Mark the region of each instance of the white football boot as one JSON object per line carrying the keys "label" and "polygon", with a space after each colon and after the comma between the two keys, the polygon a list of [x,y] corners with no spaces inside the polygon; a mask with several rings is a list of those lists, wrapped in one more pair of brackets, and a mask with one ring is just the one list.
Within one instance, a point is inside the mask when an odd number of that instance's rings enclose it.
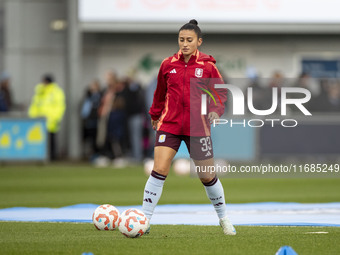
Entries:
{"label": "white football boot", "polygon": [[219,221],[220,225],[222,228],[225,235],[236,235],[236,231],[234,227],[231,223],[228,217],[226,216],[222,218]]}

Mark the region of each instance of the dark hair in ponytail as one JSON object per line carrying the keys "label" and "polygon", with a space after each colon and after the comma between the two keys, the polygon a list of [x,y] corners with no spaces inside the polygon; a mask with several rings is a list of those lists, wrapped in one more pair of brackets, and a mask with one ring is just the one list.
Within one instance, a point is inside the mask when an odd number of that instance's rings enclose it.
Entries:
{"label": "dark hair in ponytail", "polygon": [[196,34],[199,37],[197,38],[202,38],[202,34],[201,30],[198,26],[198,22],[194,19],[193,19],[189,21],[189,23],[184,24],[179,30],[179,32],[183,30],[194,30]]}

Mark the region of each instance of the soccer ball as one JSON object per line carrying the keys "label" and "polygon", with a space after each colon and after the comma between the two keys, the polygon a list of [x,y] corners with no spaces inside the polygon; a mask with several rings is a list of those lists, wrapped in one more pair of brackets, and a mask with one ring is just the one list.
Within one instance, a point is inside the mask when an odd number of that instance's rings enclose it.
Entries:
{"label": "soccer ball", "polygon": [[120,218],[120,214],[118,210],[113,206],[109,204],[103,204],[96,208],[96,209],[93,214],[92,219],[95,227],[99,230],[114,230],[118,227],[118,223]]}
{"label": "soccer ball", "polygon": [[174,165],[173,163],[173,168],[176,175],[182,176],[189,175],[190,173],[191,164],[189,159],[184,159],[183,158],[175,160]]}
{"label": "soccer ball", "polygon": [[144,162],[144,173],[148,176],[150,175],[153,169],[154,164],[154,160],[152,159],[146,159]]}
{"label": "soccer ball", "polygon": [[228,168],[229,164],[226,160],[222,159],[215,159],[214,162],[215,169],[216,171],[216,175],[221,177],[227,175],[227,171],[226,171]]}
{"label": "soccer ball", "polygon": [[137,209],[127,209],[127,210],[123,212],[120,218],[119,223],[119,231],[124,235],[127,237],[134,238],[142,236],[144,234],[148,227],[148,220],[143,212]]}

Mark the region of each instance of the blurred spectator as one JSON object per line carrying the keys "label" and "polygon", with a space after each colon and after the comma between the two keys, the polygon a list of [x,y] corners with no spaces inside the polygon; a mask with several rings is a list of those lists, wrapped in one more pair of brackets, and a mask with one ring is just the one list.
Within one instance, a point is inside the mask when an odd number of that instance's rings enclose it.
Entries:
{"label": "blurred spectator", "polygon": [[273,74],[269,83],[269,87],[272,88],[276,87],[279,88],[283,87],[285,82],[285,81],[284,77],[282,73],[278,71],[275,71]]}
{"label": "blurred spectator", "polygon": [[252,88],[253,92],[252,100],[254,108],[257,110],[265,110],[270,109],[270,108],[272,104],[272,92],[271,88],[266,87],[266,88],[261,86],[260,83],[260,79],[257,77],[253,77],[255,78],[250,79],[249,84],[248,86]]}
{"label": "blurred spectator", "polygon": [[[94,80],[89,86],[86,91],[81,107],[82,131],[82,137],[84,153],[85,157],[89,156],[91,157],[98,153],[98,148],[96,142],[97,137],[98,117],[98,111],[100,104],[101,100],[101,96],[100,85],[98,80]],[[87,144],[90,143],[90,153],[86,152]]]}
{"label": "blurred spectator", "polygon": [[266,105],[266,109],[270,109],[270,106],[271,108],[273,101],[273,97],[274,99],[272,88],[278,88],[277,97],[277,105],[276,112],[279,112],[281,108],[281,88],[286,85],[284,84],[286,83],[285,79],[283,75],[280,71],[275,71],[272,76],[269,82],[269,90],[266,90],[266,97],[264,101],[266,102],[264,102]]}
{"label": "blurred spectator", "polygon": [[98,120],[97,147],[100,148],[100,152],[101,156],[108,158],[119,158],[123,156],[125,146],[124,143],[124,139],[126,127],[125,111],[124,110],[125,104],[124,99],[121,93],[124,88],[124,84],[118,81],[116,74],[111,71],[106,74],[106,84],[107,86],[103,93],[100,106],[98,110],[99,119]]}
{"label": "blurred spectator", "polygon": [[28,113],[31,118],[44,117],[46,118],[46,124],[49,135],[49,145],[50,159],[53,160],[57,159],[57,154],[56,150],[57,146],[56,141],[56,134],[59,130],[61,121],[63,117],[66,108],[64,92],[54,81],[53,75],[47,74],[42,77],[42,83],[37,84],[35,88],[35,93],[33,97]]}
{"label": "blurred spectator", "polygon": [[100,105],[98,111],[98,122],[97,131],[98,129],[96,143],[102,155],[108,157],[112,157],[111,149],[109,143],[107,134],[108,122],[109,115],[111,111],[114,98],[115,94],[114,90],[117,82],[116,74],[111,71],[106,73],[106,87],[103,91]]}
{"label": "blurred spectator", "polygon": [[311,105],[311,110],[317,112],[340,112],[340,81],[336,80],[326,79],[320,81],[321,83],[321,92],[318,97],[317,96]]}
{"label": "blurred spectator", "polygon": [[3,72],[0,77],[0,112],[6,112],[10,110],[12,106],[12,101],[10,87],[10,77],[8,73],[7,72]]}
{"label": "blurred spectator", "polygon": [[296,84],[296,87],[301,87],[306,89],[310,91],[313,98],[319,95],[320,93],[320,87],[316,80],[309,75],[308,73],[304,72],[302,72],[299,77]]}
{"label": "blurred spectator", "polygon": [[124,86],[125,85],[122,81],[117,81],[114,88],[114,95],[112,103],[112,107],[109,114],[107,130],[107,138],[111,149],[112,155],[111,157],[115,159],[114,166],[124,166],[126,163],[124,159],[125,154],[127,149],[127,135],[126,114],[125,110],[126,104],[123,94]]}
{"label": "blurred spectator", "polygon": [[124,82],[125,85],[122,93],[126,103],[125,108],[127,116],[128,133],[130,148],[131,146],[131,155],[133,160],[137,162],[141,162],[143,158],[143,130],[144,118],[145,106],[144,93],[140,85],[136,82],[129,78],[127,78]]}
{"label": "blurred spectator", "polygon": [[273,92],[273,87],[278,89],[277,97],[277,101],[278,105],[275,111],[279,111],[280,107],[280,89],[284,82],[283,75],[277,71],[273,73],[272,77],[268,80],[266,85],[261,85],[261,80],[259,76],[255,72],[255,70],[251,69],[247,71],[247,75],[249,79],[248,87],[252,88],[252,98],[253,107],[257,110],[268,110],[272,107],[273,103],[273,98],[276,96]]}
{"label": "blurred spectator", "polygon": [[327,93],[328,97],[328,101],[327,99],[328,105],[328,111],[333,112],[339,112],[340,110],[340,82],[339,80],[337,81],[333,81],[328,87]]}
{"label": "blurred spectator", "polygon": [[[307,102],[302,105],[309,110],[311,110],[311,105],[313,104],[317,97],[320,93],[320,87],[316,80],[309,75],[308,73],[304,72],[302,72],[298,78],[294,85],[297,87],[306,89],[311,92],[311,99]],[[290,93],[289,98],[300,98],[305,96],[298,93]],[[289,109],[293,112],[300,112],[299,108],[298,108],[294,105],[288,105]]]}
{"label": "blurred spectator", "polygon": [[147,139],[145,139],[144,144],[144,145],[146,149],[146,157],[153,158],[153,154],[155,139],[155,131],[151,126],[151,118],[148,112],[152,104],[153,100],[154,93],[156,89],[157,85],[157,75],[155,78],[151,80],[150,84],[146,87],[145,93],[146,121],[145,125],[148,129]]}

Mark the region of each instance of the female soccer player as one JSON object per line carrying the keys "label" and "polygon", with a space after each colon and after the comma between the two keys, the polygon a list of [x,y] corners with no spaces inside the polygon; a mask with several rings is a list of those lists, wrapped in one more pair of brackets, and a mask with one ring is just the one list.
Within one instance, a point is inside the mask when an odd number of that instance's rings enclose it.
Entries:
{"label": "female soccer player", "polygon": [[[208,115],[201,115],[201,97],[196,96],[197,100],[189,99],[199,92],[210,90],[217,92],[209,83],[209,79],[219,80],[223,83],[221,75],[216,67],[214,58],[198,51],[198,47],[202,44],[202,34],[196,20],[191,20],[179,29],[178,39],[179,52],[163,60],[159,72],[157,86],[150,112],[153,129],[157,130],[154,152],[154,166],[145,188],[142,209],[146,216],[150,220],[161,195],[164,183],[169,171],[173,159],[182,141],[186,143],[189,153],[197,168],[214,165],[212,148],[210,136],[210,123],[223,114],[226,97],[221,94],[218,98],[220,104],[208,103]],[[211,201],[218,215],[220,224],[225,235],[236,235],[235,229],[227,218],[223,186],[214,172],[198,172],[199,177],[205,188],[208,197]]]}

